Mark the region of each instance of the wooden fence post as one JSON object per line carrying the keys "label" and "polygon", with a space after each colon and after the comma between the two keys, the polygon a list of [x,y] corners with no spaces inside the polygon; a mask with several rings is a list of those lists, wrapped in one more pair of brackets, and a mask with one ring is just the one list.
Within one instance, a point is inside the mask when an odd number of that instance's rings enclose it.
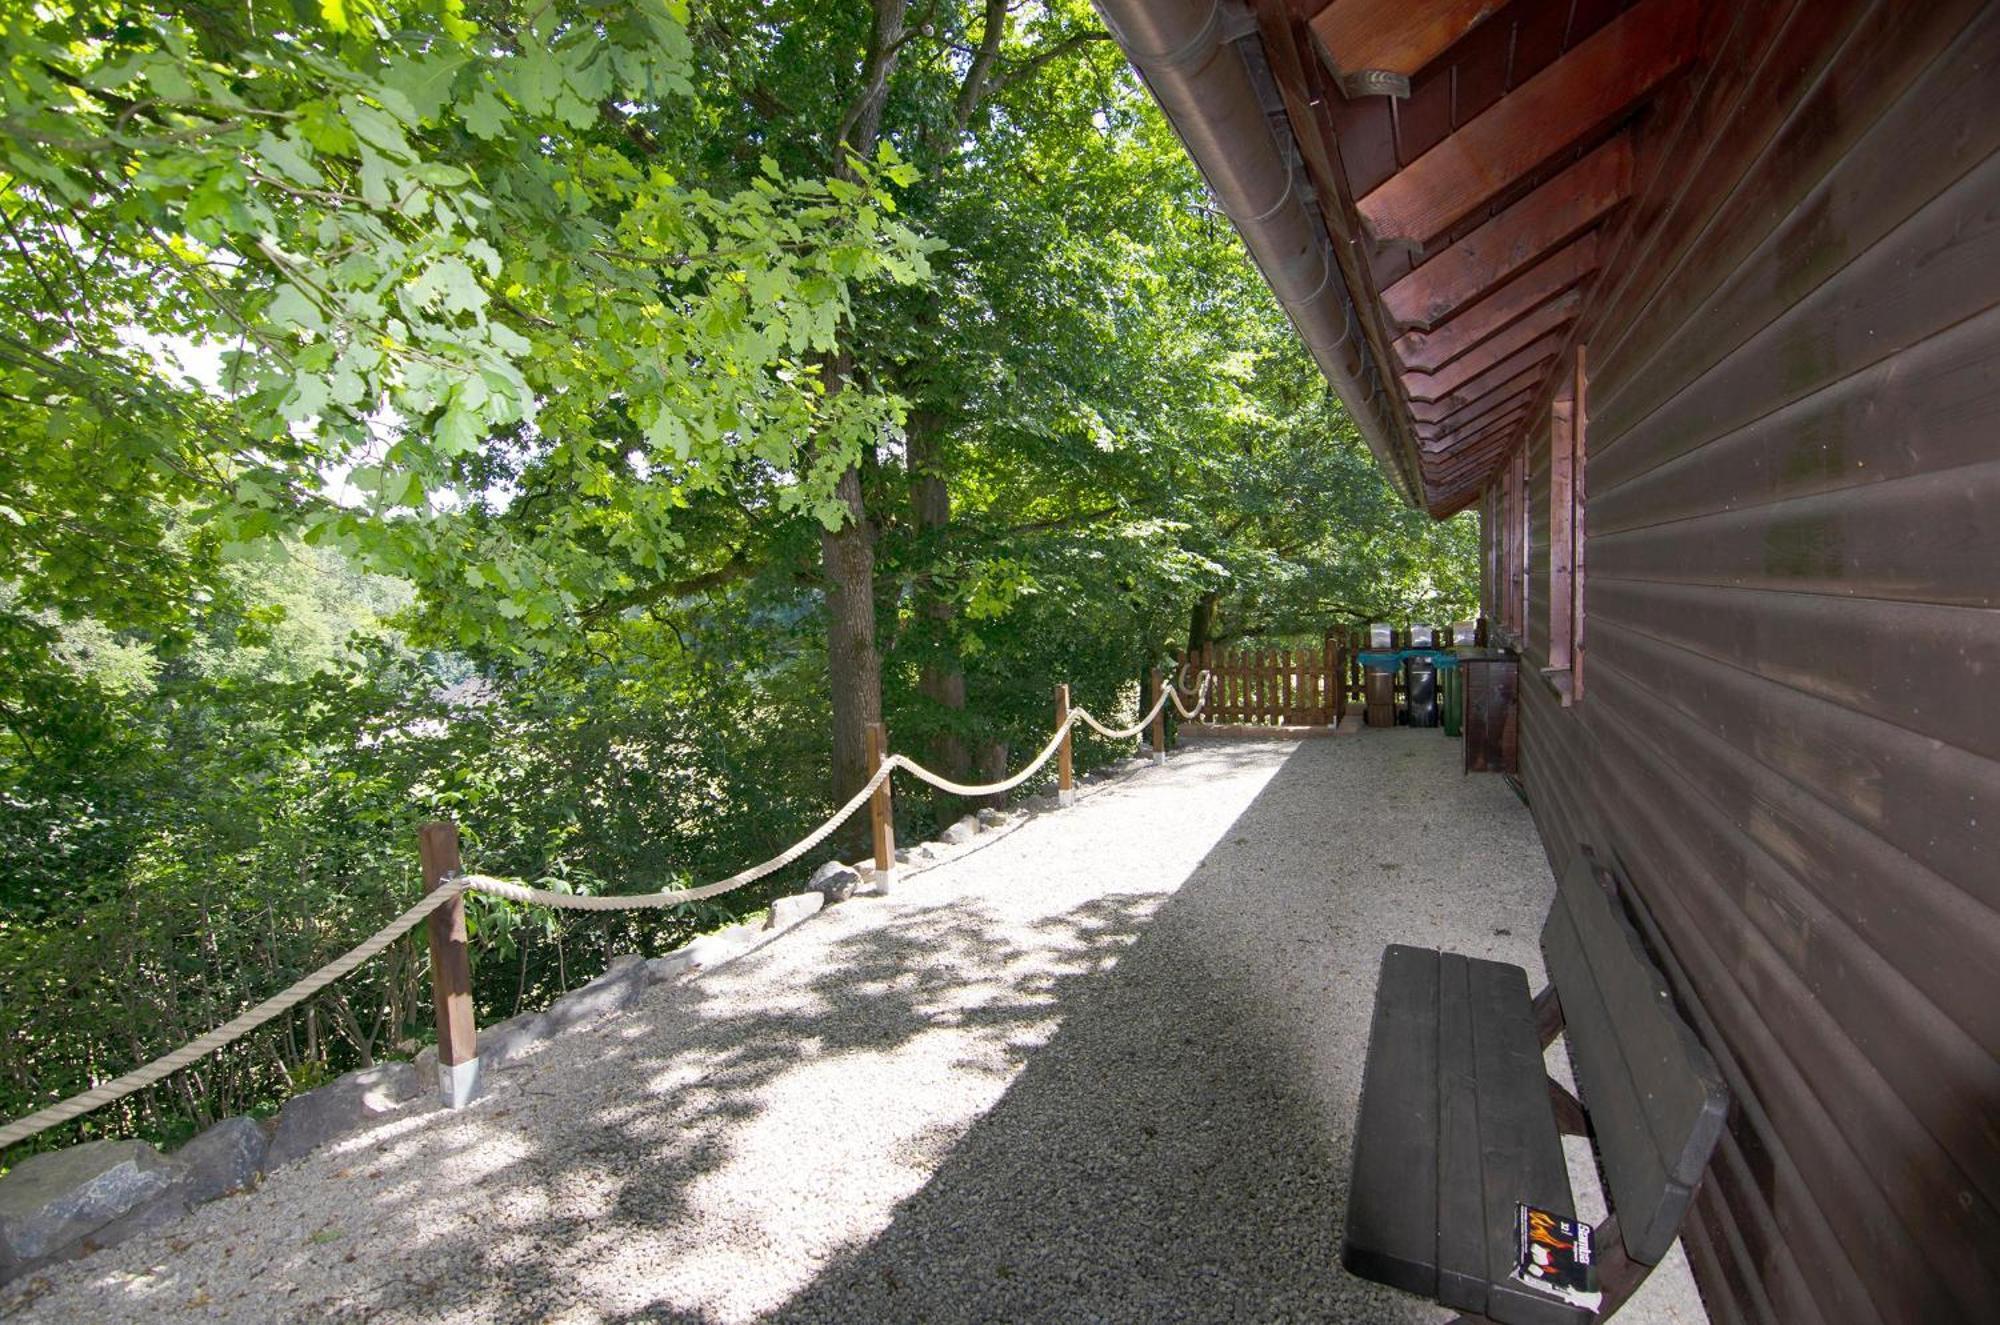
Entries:
{"label": "wooden fence post", "polygon": [[[1151,726],[1152,763],[1162,766],[1166,761],[1165,713],[1163,707],[1155,711]],[[1151,705],[1159,705],[1163,695],[1163,681],[1161,668],[1154,666],[1150,672]]]}
{"label": "wooden fence post", "polygon": [[1333,630],[1329,629],[1324,635],[1322,652],[1321,667],[1324,677],[1321,726],[1337,724],[1339,717],[1339,678],[1337,664],[1337,647]]}
{"label": "wooden fence post", "polygon": [[1070,716],[1070,687],[1066,683],[1055,686],[1056,722],[1063,730],[1058,753],[1058,804],[1064,806],[1072,804],[1075,798],[1073,771],[1071,732],[1067,724]]}
{"label": "wooden fence post", "polygon": [[[889,779],[884,779],[874,792],[870,801],[877,891],[883,893],[889,892],[894,882],[895,850],[892,795]],[[888,736],[886,725],[878,722],[866,727],[866,751],[868,776],[873,779],[887,757]]]}
{"label": "wooden fence post", "polygon": [[[427,923],[437,1035],[438,1084],[441,1102],[448,1108],[464,1107],[477,1091],[479,1067],[464,898],[462,893],[430,914]],[[428,894],[461,870],[459,835],[454,823],[440,821],[422,825],[417,836],[425,890]]]}

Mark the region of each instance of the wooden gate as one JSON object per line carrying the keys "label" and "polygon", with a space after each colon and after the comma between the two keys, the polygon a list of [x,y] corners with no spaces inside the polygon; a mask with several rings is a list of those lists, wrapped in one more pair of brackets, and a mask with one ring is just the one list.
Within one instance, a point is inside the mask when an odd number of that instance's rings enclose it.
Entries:
{"label": "wooden gate", "polygon": [[1343,660],[1339,638],[1330,632],[1321,646],[1302,648],[1207,646],[1200,664],[1213,674],[1212,687],[1205,720],[1215,723],[1299,726],[1326,726],[1335,723],[1346,711],[1346,687],[1342,684]]}

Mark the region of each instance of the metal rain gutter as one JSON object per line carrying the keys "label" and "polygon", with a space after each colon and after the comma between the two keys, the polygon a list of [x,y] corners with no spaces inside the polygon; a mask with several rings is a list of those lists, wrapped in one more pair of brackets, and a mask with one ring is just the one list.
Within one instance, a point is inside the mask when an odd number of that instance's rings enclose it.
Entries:
{"label": "metal rain gutter", "polygon": [[1276,138],[1245,63],[1233,48],[1234,39],[1256,32],[1246,11],[1223,0],[1092,0],[1108,28],[1148,86],[1307,347],[1346,406],[1386,475],[1412,504],[1420,504],[1418,476],[1410,474],[1380,407],[1389,391],[1361,333],[1356,310],[1332,252],[1326,227],[1306,202],[1307,185]]}

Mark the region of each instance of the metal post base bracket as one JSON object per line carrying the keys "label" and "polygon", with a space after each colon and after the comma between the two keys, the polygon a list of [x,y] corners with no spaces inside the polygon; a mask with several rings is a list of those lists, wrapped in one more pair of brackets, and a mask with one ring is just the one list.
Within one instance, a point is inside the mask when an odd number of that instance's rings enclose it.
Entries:
{"label": "metal post base bracket", "polygon": [[1164,751],[1158,750],[1154,750],[1151,754],[1151,763],[1155,766],[1164,766],[1167,762],[1167,757]]}
{"label": "metal post base bracket", "polygon": [[1059,790],[1056,794],[1058,807],[1068,807],[1074,804],[1076,799],[1075,789],[1069,790]]}
{"label": "metal post base bracket", "polygon": [[465,1062],[453,1065],[438,1064],[439,1099],[445,1108],[455,1109],[465,1107],[479,1092],[480,1060],[476,1057]]}

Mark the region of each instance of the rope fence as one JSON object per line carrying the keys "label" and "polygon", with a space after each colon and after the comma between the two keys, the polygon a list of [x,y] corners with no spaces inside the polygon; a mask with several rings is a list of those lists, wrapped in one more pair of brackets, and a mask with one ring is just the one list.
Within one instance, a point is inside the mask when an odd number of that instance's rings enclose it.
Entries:
{"label": "rope fence", "polygon": [[[440,1073],[476,1060],[463,897],[468,891],[554,909],[605,912],[673,907],[722,895],[767,877],[813,851],[868,802],[874,801],[876,874],[885,883],[894,869],[892,814],[887,790],[898,770],[949,794],[972,797],[1003,794],[1024,784],[1053,759],[1059,759],[1058,795],[1064,801],[1073,791],[1070,738],[1080,722],[1112,741],[1133,739],[1152,726],[1155,758],[1164,758],[1163,711],[1170,701],[1186,720],[1194,720],[1208,704],[1212,674],[1201,672],[1191,707],[1181,699],[1179,679],[1166,681],[1153,669],[1154,705],[1133,727],[1113,730],[1081,706],[1069,707],[1067,685],[1057,687],[1057,727],[1048,742],[1025,767],[1005,779],[983,784],[958,783],[899,753],[886,752],[886,731],[877,723],[870,733],[871,769],[867,782],[815,829],[773,857],[717,881],[696,887],[636,894],[596,895],[553,892],[518,881],[461,871],[454,829],[445,844],[424,838],[426,895],[353,949],[196,1039],[131,1071],[0,1127],[0,1150],[134,1094],[247,1035],[354,971],[425,921],[430,921],[432,978],[437,990]],[[464,1102],[454,1093],[448,1103]]]}

